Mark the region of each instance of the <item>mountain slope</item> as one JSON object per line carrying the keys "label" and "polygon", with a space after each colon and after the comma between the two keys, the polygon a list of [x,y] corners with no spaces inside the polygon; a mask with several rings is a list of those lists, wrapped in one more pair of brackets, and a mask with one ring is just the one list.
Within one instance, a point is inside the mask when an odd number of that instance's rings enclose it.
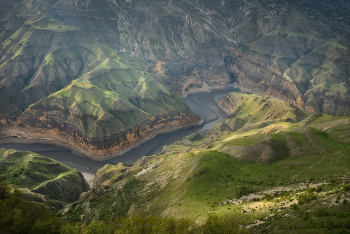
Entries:
{"label": "mountain slope", "polygon": [[291,123],[299,122],[303,120],[311,114],[301,110],[292,105],[281,100],[255,94],[245,94],[232,92],[219,100],[219,104],[230,114],[228,118],[221,123],[215,126],[210,132],[223,133],[226,131],[241,133],[246,132],[252,129],[262,128],[270,125],[274,123],[285,122],[293,122]]}
{"label": "mountain slope", "polygon": [[81,29],[68,25],[43,13],[48,6],[39,0],[37,8],[28,8],[27,2],[20,2],[16,5],[9,5],[12,11],[4,15],[4,29],[3,34],[12,33],[2,44],[2,51],[0,63],[1,77],[0,95],[2,136],[15,136],[29,138],[51,138],[67,146],[76,148],[82,154],[100,160],[120,154],[122,150],[126,150],[130,147],[150,138],[161,132],[194,124],[200,120],[189,110],[178,96],[154,79],[154,75],[148,72],[143,61],[112,49],[97,39],[82,33]]}
{"label": "mountain slope", "polygon": [[[346,1],[293,1],[259,0],[190,1],[186,0],[176,1],[161,0],[109,1],[91,1],[1,0],[0,31],[0,104],[1,124],[12,128],[2,132],[2,136],[17,135],[24,131],[38,134],[32,137],[48,138],[46,131],[64,144],[70,143],[83,154],[99,158],[103,155],[114,155],[160,132],[196,123],[198,119],[185,108],[181,100],[167,88],[180,95],[196,92],[227,88],[236,84],[241,90],[260,93],[286,101],[308,112],[335,115],[350,115],[349,89],[350,37],[350,4]],[[158,126],[156,131],[147,130],[148,122]]]}
{"label": "mountain slope", "polygon": [[1,170],[0,175],[3,181],[8,183],[15,188],[21,189],[24,194],[24,198],[44,204],[54,211],[57,212],[67,203],[73,202],[77,200],[82,192],[86,192],[88,190],[88,186],[81,173],[74,169],[68,167],[59,162],[31,152],[23,152],[15,150],[0,149],[0,166]]}
{"label": "mountain slope", "polygon": [[[328,183],[330,176],[346,184],[349,173],[348,169],[350,148],[346,142],[349,138],[349,117],[315,116],[297,118],[290,122],[271,116],[269,124],[244,130],[244,126],[237,131],[224,129],[221,132],[219,125],[205,135],[193,134],[167,147],[157,156],[143,157],[131,167],[123,165],[107,165],[96,173],[93,189],[83,194],[77,202],[61,211],[67,220],[81,220],[87,222],[100,219],[107,214],[114,217],[140,213],[179,218],[193,218],[200,223],[204,221],[208,214],[233,215],[247,225],[252,224],[257,220],[267,220],[270,225],[273,220],[268,219],[274,214],[275,217],[289,213],[294,216],[292,205],[298,202],[300,193],[308,194],[305,182],[315,187]],[[253,112],[257,106],[265,107],[267,113],[273,113],[277,108],[272,105],[267,106],[264,104],[282,102],[257,95],[242,95],[245,100],[236,106],[238,110],[247,110],[252,106],[250,113],[252,117],[257,115]],[[332,192],[319,194],[319,199],[314,198],[305,203],[300,202],[300,210],[308,209],[308,204],[313,200],[311,205],[316,207],[326,201],[328,207],[343,188],[331,185],[327,189]],[[302,112],[284,102],[286,113]],[[246,125],[265,121],[269,119],[257,118],[256,122],[252,121]],[[338,210],[347,211],[349,206],[345,205]],[[345,193],[340,199],[347,199],[350,193]],[[231,116],[227,121],[234,121],[235,116]],[[230,94],[231,97],[239,94]]]}

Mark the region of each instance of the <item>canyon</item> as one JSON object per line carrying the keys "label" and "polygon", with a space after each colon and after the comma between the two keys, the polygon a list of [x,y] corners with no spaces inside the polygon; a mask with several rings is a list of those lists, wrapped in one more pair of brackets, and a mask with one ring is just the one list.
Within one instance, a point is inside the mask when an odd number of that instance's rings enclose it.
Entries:
{"label": "canyon", "polygon": [[144,1],[140,0],[126,1],[48,1],[1,0],[0,58],[0,111],[1,137],[53,138],[62,144],[68,144],[81,154],[99,160],[119,155],[126,150],[165,131],[199,124],[200,120],[184,104],[177,95],[184,97],[190,93],[218,88],[224,89],[237,84],[243,91],[263,94],[286,101],[310,113],[337,115],[350,115],[349,78],[350,50],[349,3],[343,0],[331,1],[279,1],[271,0],[229,1]]}
{"label": "canyon", "polygon": [[[238,221],[241,232],[268,233],[321,233],[325,232],[344,233],[349,229],[350,164],[350,3],[346,0],[65,0],[0,0],[0,190],[5,192],[0,198],[1,212],[7,221],[0,231],[43,233],[76,233],[100,229],[116,231],[118,225],[127,223],[128,230],[147,220],[166,223],[161,227],[188,223],[197,225],[179,231],[205,233],[209,222],[228,220],[232,224]],[[20,216],[38,208],[38,202],[45,215],[41,218],[26,219]],[[28,227],[17,223],[24,220],[32,223]],[[60,161],[42,157],[39,153]],[[47,210],[60,216],[48,215]]]}

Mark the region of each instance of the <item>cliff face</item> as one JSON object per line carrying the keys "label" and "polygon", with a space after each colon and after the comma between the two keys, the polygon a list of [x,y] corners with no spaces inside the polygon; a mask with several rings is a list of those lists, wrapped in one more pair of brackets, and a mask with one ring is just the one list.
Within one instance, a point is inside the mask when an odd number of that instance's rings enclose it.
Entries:
{"label": "cliff face", "polygon": [[224,59],[217,51],[207,51],[203,54],[182,60],[175,60],[162,62],[162,61],[157,62],[152,68],[152,69],[161,80],[177,93],[184,96],[189,93],[199,90],[206,92],[211,88],[222,89],[227,89],[230,84],[235,81],[231,76]]}
{"label": "cliff face", "polygon": [[262,64],[255,61],[250,56],[244,55],[238,55],[236,63],[230,65],[230,71],[235,74],[237,81],[241,86],[244,91],[249,91],[249,92],[266,94],[266,95],[278,98],[288,102],[294,105],[303,110],[313,113],[314,109],[310,106],[306,104],[301,93],[299,91],[295,83],[288,77],[284,76],[274,69],[267,66],[263,66]]}
{"label": "cliff face", "polygon": [[[211,13],[212,19],[219,20],[226,27],[230,40],[225,37],[225,43],[214,37],[210,43],[199,43],[194,56],[182,57],[182,62],[169,58],[153,66],[156,73],[175,91],[182,94],[191,89],[197,89],[206,85],[228,87],[230,83],[238,83],[244,90],[274,96],[293,104],[309,112],[325,113],[335,115],[349,115],[349,74],[348,67],[350,54],[349,47],[349,41],[345,35],[349,35],[349,27],[342,23],[349,22],[349,5],[342,2],[335,3],[323,2],[331,11],[343,19],[339,24],[343,24],[342,30],[335,24],[334,19],[324,12],[324,9],[313,2],[308,5],[302,1],[293,3],[285,1],[268,1],[263,4],[256,1],[243,3],[238,1],[222,1],[221,6],[213,2],[210,6],[205,4],[199,5]],[[325,18],[320,20],[320,14]],[[336,11],[337,7],[343,7]]]}
{"label": "cliff face", "polygon": [[198,118],[191,113],[187,108],[179,112],[167,113],[159,116],[146,119],[139,124],[135,125],[130,129],[124,129],[117,132],[111,133],[112,123],[108,121],[100,122],[96,124],[99,129],[100,135],[95,135],[91,138],[83,131],[79,131],[74,124],[75,122],[80,123],[82,120],[78,118],[70,119],[55,118],[56,112],[39,110],[26,112],[26,114],[13,122],[8,121],[3,125],[8,125],[2,129],[3,135],[29,139],[55,140],[67,147],[72,147],[76,150],[78,154],[89,157],[97,161],[106,159],[112,157],[119,156],[131,147],[136,146],[146,140],[148,140],[160,133],[193,126],[198,122]]}

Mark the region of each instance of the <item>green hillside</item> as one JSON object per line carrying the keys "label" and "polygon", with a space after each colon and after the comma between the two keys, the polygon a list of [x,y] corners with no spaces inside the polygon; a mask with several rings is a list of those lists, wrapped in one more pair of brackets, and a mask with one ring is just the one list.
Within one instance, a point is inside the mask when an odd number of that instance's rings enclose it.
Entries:
{"label": "green hillside", "polygon": [[31,201],[42,203],[52,210],[56,212],[62,208],[66,204],[74,201],[78,199],[81,193],[87,191],[87,185],[81,173],[74,169],[70,168],[63,164],[55,160],[30,152],[25,152],[14,150],[0,149],[0,177],[14,188],[19,189],[24,193],[24,198]]}
{"label": "green hillside", "polygon": [[[346,201],[350,195],[347,191],[350,175],[347,165],[350,165],[350,146],[344,141],[348,140],[350,121],[349,117],[318,116],[314,115],[302,120],[294,118],[292,122],[285,122],[271,118],[270,125],[243,132],[225,130],[221,133],[219,125],[205,135],[193,134],[165,148],[159,155],[142,158],[131,167],[120,164],[115,166],[107,165],[97,173],[93,189],[83,194],[79,200],[63,211],[65,220],[80,220],[84,222],[96,221],[107,215],[117,217],[133,214],[140,214],[194,219],[200,223],[204,222],[210,214],[221,216],[226,215],[233,215],[247,226],[255,223],[263,225],[254,227],[254,231],[261,232],[265,230],[286,230],[304,227],[305,231],[328,230],[324,223],[329,222],[337,223],[332,229],[347,228],[346,218],[350,208]],[[254,108],[265,106],[266,102],[275,103],[280,101],[256,95],[242,95],[245,99],[237,106],[237,110],[253,107],[251,112],[240,112],[254,116]],[[319,218],[317,211],[321,209],[328,209],[331,218]],[[315,226],[307,221],[300,223],[300,216],[304,221],[303,214],[313,218]],[[286,104],[286,111],[301,113],[306,117],[305,113]],[[295,223],[286,220],[285,213],[291,216]],[[234,113],[227,121],[234,121],[236,117]],[[270,105],[267,111],[272,111],[274,106]],[[267,118],[256,118],[257,122]],[[247,124],[254,124],[253,120]],[[261,106],[257,105],[258,99]]]}
{"label": "green hillside", "polygon": [[[142,71],[136,70],[124,63],[122,59],[116,53],[114,58],[109,58],[92,70],[72,82],[64,88],[42,99],[29,107],[28,111],[39,109],[45,109],[54,112],[58,111],[71,113],[80,116],[71,120],[73,125],[74,121],[76,129],[89,137],[107,137],[124,130],[129,129],[136,125],[147,123],[148,120],[154,117],[186,109],[186,107],[182,101],[158,82],[148,73]],[[63,116],[55,115],[57,122],[64,121]]]}
{"label": "green hillside", "polygon": [[274,123],[276,127],[281,126],[283,128],[286,124],[298,122],[305,119],[310,113],[305,112],[286,102],[277,99],[255,94],[248,95],[248,94],[233,92],[220,99],[220,105],[231,113],[229,117],[221,123],[214,127],[211,131],[214,134],[225,134],[229,134],[232,132],[242,133],[254,129],[263,128]]}

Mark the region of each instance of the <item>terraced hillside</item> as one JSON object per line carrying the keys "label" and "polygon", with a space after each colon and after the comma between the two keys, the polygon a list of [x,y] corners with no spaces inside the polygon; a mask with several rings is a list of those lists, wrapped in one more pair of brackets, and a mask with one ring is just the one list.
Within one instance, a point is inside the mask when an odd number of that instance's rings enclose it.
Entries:
{"label": "terraced hillside", "polygon": [[0,149],[0,177],[14,188],[20,189],[23,193],[25,199],[41,203],[53,211],[56,212],[68,203],[76,201],[82,192],[86,192],[88,190],[88,186],[82,174],[75,169],[70,168],[55,160],[30,152],[25,152],[14,150]]}
{"label": "terraced hillside", "polygon": [[[178,218],[191,218],[200,223],[206,220],[209,214],[224,215],[233,215],[245,225],[258,232],[291,230],[303,228],[307,231],[325,231],[324,221],[335,224],[329,230],[347,228],[346,218],[350,209],[345,200],[349,200],[348,184],[350,176],[347,165],[350,165],[349,131],[350,121],[349,117],[338,117],[311,115],[285,102],[254,94],[250,95],[231,93],[220,101],[233,110],[232,115],[224,122],[215,126],[211,131],[204,135],[194,134],[164,148],[160,155],[141,158],[131,167],[122,164],[116,165],[107,165],[99,170],[96,176],[92,190],[83,194],[79,200],[61,211],[64,219],[88,222],[101,219],[107,214],[113,217],[134,214],[151,214],[157,216],[168,216]],[[329,215],[334,213],[335,218],[324,218],[315,211],[326,209]],[[240,101],[230,106],[228,101],[235,98]],[[343,212],[345,216],[337,216],[338,212]],[[314,225],[306,220],[313,218]],[[256,111],[263,108],[264,112]],[[304,215],[310,218],[303,219]]]}

